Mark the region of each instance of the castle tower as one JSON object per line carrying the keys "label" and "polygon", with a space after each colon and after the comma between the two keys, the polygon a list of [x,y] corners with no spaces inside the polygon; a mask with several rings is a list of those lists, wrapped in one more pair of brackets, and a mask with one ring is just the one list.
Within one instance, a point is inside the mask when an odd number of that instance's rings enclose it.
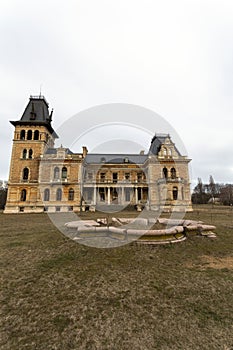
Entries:
{"label": "castle tower", "polygon": [[40,161],[43,154],[46,148],[54,146],[54,141],[57,136],[51,125],[52,117],[52,112],[49,114],[49,105],[43,96],[31,96],[22,116],[19,121],[11,121],[11,124],[15,127],[12,150],[10,170],[8,186],[8,192],[7,201],[5,209],[5,213],[32,212],[43,212],[43,206],[40,197],[38,182]]}
{"label": "castle tower", "polygon": [[188,165],[190,161],[186,156],[181,155],[179,151],[171,140],[170,135],[164,134],[157,134],[152,139],[149,153],[148,174],[149,186],[150,210],[156,210],[161,209],[165,212],[178,211],[183,212],[192,211],[190,187],[189,170]]}

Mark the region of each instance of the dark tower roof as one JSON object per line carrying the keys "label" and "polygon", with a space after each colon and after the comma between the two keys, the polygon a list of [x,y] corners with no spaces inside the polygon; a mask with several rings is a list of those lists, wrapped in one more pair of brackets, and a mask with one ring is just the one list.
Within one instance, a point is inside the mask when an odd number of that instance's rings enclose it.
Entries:
{"label": "dark tower roof", "polygon": [[51,124],[52,120],[53,109],[50,114],[49,111],[49,105],[45,98],[46,97],[39,95],[41,96],[31,96],[27,105],[20,120],[18,121],[11,121],[11,122],[14,126],[19,125],[28,125],[37,126],[42,125],[47,127],[51,134],[56,138],[58,137],[56,133],[54,131]]}
{"label": "dark tower roof", "polygon": [[[170,135],[168,134],[154,134],[156,135],[152,138],[151,145],[149,150],[149,154],[151,154],[158,155],[158,154],[160,150],[162,145],[165,144],[165,141],[168,137],[170,140]],[[177,155],[181,155],[178,149],[174,146],[176,151],[179,154]]]}

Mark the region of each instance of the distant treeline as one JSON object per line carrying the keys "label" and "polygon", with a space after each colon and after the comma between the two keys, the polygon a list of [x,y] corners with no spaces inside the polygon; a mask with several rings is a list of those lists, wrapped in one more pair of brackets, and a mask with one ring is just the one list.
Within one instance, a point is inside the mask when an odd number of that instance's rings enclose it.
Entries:
{"label": "distant treeline", "polygon": [[7,195],[7,183],[6,181],[0,180],[0,209],[4,209],[6,203]]}
{"label": "distant treeline", "polygon": [[198,183],[195,187],[192,196],[192,202],[195,204],[219,203],[220,203],[224,205],[233,205],[233,184],[223,184],[215,183],[213,178],[214,177],[210,176],[208,184],[204,184],[201,179],[202,178],[198,178]]}

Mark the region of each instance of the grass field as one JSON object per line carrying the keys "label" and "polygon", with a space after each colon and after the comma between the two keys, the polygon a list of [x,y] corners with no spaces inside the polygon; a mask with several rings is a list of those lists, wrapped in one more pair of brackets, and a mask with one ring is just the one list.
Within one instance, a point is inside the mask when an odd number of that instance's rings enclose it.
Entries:
{"label": "grass field", "polygon": [[[152,350],[156,349],[171,350],[215,350],[233,350],[233,211],[227,207],[196,207],[194,212],[186,215],[187,218],[202,220],[206,223],[216,225],[217,238],[213,239],[197,236],[189,236],[187,240],[179,244],[163,246],[140,246],[135,243],[112,249],[99,249],[77,244],[64,236],[53,226],[46,214],[36,214],[0,215],[0,224],[1,248],[0,252],[1,272],[1,306],[0,349],[5,350],[42,350],[95,349]],[[89,214],[91,219],[98,214]]]}

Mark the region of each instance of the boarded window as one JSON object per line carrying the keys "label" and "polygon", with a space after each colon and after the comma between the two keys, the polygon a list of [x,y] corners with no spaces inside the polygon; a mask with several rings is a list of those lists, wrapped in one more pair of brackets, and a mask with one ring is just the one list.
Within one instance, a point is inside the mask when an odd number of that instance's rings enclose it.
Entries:
{"label": "boarded window", "polygon": [[74,191],[71,187],[71,189],[69,189],[68,198],[68,200],[73,201],[74,199]]}
{"label": "boarded window", "polygon": [[23,189],[21,192],[20,200],[22,201],[26,201],[26,197],[27,193],[26,189]]}

